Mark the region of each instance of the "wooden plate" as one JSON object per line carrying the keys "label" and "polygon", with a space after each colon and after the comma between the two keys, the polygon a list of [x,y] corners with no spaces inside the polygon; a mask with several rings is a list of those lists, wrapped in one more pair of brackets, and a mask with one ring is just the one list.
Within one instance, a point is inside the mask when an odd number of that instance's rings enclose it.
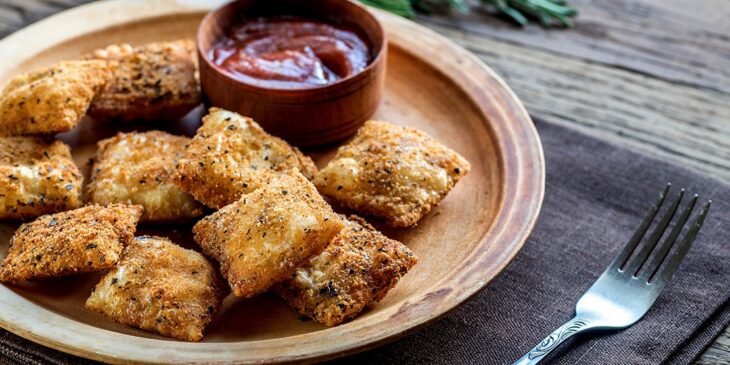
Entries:
{"label": "wooden plate", "polygon": [[[124,326],[84,309],[83,303],[98,276],[89,275],[15,286],[0,285],[0,326],[26,338],[61,351],[113,363],[204,363],[309,361],[338,357],[382,344],[417,328],[449,311],[490,282],[518,252],[536,222],[544,191],[544,160],[538,135],[522,104],[498,76],[467,51],[419,25],[384,13],[378,13],[388,32],[390,42],[386,94],[376,118],[421,128],[464,155],[472,164],[472,171],[435,210],[414,229],[386,231],[388,235],[405,242],[422,260],[381,302],[353,321],[330,329],[311,321],[299,321],[296,314],[274,296],[265,295],[246,301],[227,298],[223,314],[208,329],[203,343],[178,342]],[[0,42],[0,85],[6,84],[12,76],[62,59],[71,59],[109,43],[127,42],[135,44],[194,36],[200,18],[214,5],[209,1],[119,1],[95,3],[64,12],[17,32]],[[60,137],[72,146],[76,162],[88,171],[87,160],[95,152],[95,141],[121,130],[158,128],[191,135],[195,131],[201,110],[177,124],[164,126],[106,125],[87,119],[79,128]],[[189,227],[140,227],[139,232],[164,234],[190,248]],[[16,225],[0,224],[0,254],[3,258]],[[312,152],[319,166],[324,165],[332,150]]]}

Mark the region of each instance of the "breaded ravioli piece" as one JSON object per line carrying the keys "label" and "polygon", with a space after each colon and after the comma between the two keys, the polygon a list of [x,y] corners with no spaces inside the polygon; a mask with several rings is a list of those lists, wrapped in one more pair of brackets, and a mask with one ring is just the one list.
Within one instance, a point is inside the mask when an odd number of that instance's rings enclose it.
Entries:
{"label": "breaded ravioli piece", "polygon": [[30,279],[56,277],[79,273],[99,271],[110,268],[118,261],[123,248],[133,237],[142,210],[141,206],[119,205],[112,205],[108,207],[88,206],[74,210],[43,216],[32,222],[21,225],[10,240],[8,253],[0,267],[0,281],[9,282],[16,282]]}
{"label": "breaded ravioli piece", "polygon": [[191,139],[158,131],[141,133],[119,133],[114,137],[100,141],[92,170],[91,181],[88,186],[89,198],[91,202],[103,205],[118,203],[141,205],[144,209],[141,221],[152,222],[185,222],[204,214],[204,206],[196,201],[191,195],[185,192],[173,182],[177,159]]}
{"label": "breaded ravioli piece", "polygon": [[116,321],[166,336],[187,341],[198,341],[202,339],[204,329],[211,321],[214,315],[221,307],[221,302],[227,294],[227,287],[214,266],[200,253],[180,247],[165,238],[143,236],[134,238],[124,250],[121,260],[99,282],[86,302],[86,308],[103,314]]}
{"label": "breaded ravioli piece", "polygon": [[208,115],[203,118],[203,124],[198,130],[196,135],[188,146],[186,152],[179,162],[178,184],[197,199],[212,208],[219,208],[236,201],[244,194],[248,193],[262,186],[273,176],[285,173],[292,168],[296,168],[310,180],[316,172],[316,167],[311,159],[284,141],[267,133],[251,119],[219,108],[211,108]]}
{"label": "breaded ravioli piece", "polygon": [[382,218],[387,224],[397,227],[408,227],[414,225],[446,196],[459,180],[469,172],[470,164],[462,156],[441,144],[417,129],[399,126],[377,121],[368,121],[360,129],[352,141],[339,149],[334,158],[315,178],[315,183],[321,193],[354,210]]}
{"label": "breaded ravioli piece", "polygon": [[114,61],[118,63],[117,70],[107,88],[93,99],[89,113],[92,117],[102,120],[129,121],[147,121],[174,120],[183,116],[201,103],[200,90],[194,58],[195,45],[192,40],[152,43],[134,48],[128,44],[114,45],[96,51],[89,57],[94,59]]}
{"label": "breaded ravioli piece", "polygon": [[359,217],[351,216],[345,227],[319,255],[313,257],[295,272],[291,278],[275,286],[274,290],[300,313],[328,326],[335,326],[358,315],[367,305],[380,301],[387,293],[417,262],[417,257],[403,244],[395,240],[389,239]]}
{"label": "breaded ravioli piece", "polygon": [[75,127],[86,113],[92,99],[107,83],[113,73],[113,67],[107,62],[95,60],[71,61],[61,62],[52,66],[17,76],[5,87],[0,98],[0,135],[10,136],[18,135],[51,134],[68,131]]}
{"label": "breaded ravioli piece", "polygon": [[61,141],[38,137],[0,137],[0,219],[19,220],[24,220],[38,217],[42,215],[78,208],[82,203],[81,198],[82,174],[72,160],[69,147]]}
{"label": "breaded ravioli piece", "polygon": [[317,192],[313,184],[297,171],[292,169],[291,175],[280,175],[273,178],[269,183],[250,193],[242,196],[240,200],[199,221],[193,228],[195,240],[202,248],[206,255],[215,259],[220,263],[222,272],[236,296],[249,297],[266,290],[275,283],[287,279],[306,260],[312,256],[320,253],[343,226],[342,221]]}

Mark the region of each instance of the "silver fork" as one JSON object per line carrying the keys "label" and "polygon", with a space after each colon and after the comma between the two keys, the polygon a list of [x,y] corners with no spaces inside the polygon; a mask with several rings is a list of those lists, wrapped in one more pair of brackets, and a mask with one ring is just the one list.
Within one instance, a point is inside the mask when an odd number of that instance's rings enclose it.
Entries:
{"label": "silver fork", "polygon": [[697,194],[693,197],[678,219],[670,233],[661,245],[658,244],[678,209],[685,192],[683,188],[656,226],[645,245],[639,249],[639,243],[646,234],[665,200],[671,186],[669,183],[652,206],[639,227],[625,246],[604,272],[576,303],[575,317],[554,331],[513,365],[529,365],[539,363],[545,356],[570,338],[584,331],[622,329],[631,326],[644,316],[671,279],[696,237],[708,212],[712,201],[708,201],[690,227],[683,240],[676,247],[672,256],[668,255],[691,214],[698,199]]}

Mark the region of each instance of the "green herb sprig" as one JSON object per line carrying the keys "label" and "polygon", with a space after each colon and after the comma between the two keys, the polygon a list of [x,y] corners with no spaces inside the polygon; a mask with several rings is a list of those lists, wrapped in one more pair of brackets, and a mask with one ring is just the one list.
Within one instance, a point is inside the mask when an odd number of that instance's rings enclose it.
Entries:
{"label": "green herb sprig", "polygon": [[[568,27],[572,25],[571,18],[577,15],[577,10],[567,4],[565,0],[479,0],[480,5],[505,15],[522,26],[528,24],[530,18],[538,20],[544,27],[551,27],[555,26]],[[414,17],[416,12],[433,13],[452,11],[464,14],[469,12],[471,7],[466,0],[359,0],[364,4],[383,9],[404,17]]]}

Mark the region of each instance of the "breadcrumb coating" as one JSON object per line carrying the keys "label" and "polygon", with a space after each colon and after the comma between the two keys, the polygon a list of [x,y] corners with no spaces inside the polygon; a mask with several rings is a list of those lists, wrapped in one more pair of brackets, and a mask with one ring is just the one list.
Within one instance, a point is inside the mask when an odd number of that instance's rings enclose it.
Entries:
{"label": "breadcrumb coating", "polygon": [[310,317],[328,326],[335,326],[358,315],[367,305],[380,301],[387,293],[417,262],[417,257],[403,244],[395,240],[389,239],[359,217],[351,216],[345,227],[320,254],[309,259],[307,263],[298,269],[290,279],[274,286],[274,290],[302,315]]}
{"label": "breadcrumb coating", "polygon": [[340,148],[334,158],[315,178],[315,183],[321,193],[356,211],[382,218],[387,224],[397,227],[408,227],[414,225],[446,196],[459,180],[469,172],[470,164],[462,156],[441,144],[417,129],[376,121],[368,121],[360,129],[352,141]]}
{"label": "breadcrumb coating", "polygon": [[31,279],[55,277],[79,273],[99,271],[112,267],[118,260],[123,248],[133,237],[142,210],[141,206],[112,205],[108,207],[88,206],[74,210],[43,216],[32,222],[21,225],[10,240],[8,253],[0,267],[0,281],[15,282]]}
{"label": "breadcrumb coating", "polygon": [[212,208],[221,208],[238,200],[242,195],[253,191],[263,185],[274,176],[285,173],[292,168],[296,168],[310,180],[316,172],[316,167],[311,159],[284,141],[267,133],[251,119],[219,108],[211,108],[208,115],[203,118],[203,124],[198,130],[196,135],[188,146],[184,155],[179,161],[178,185],[197,199]]}
{"label": "breadcrumb coating", "polygon": [[129,44],[113,45],[98,50],[88,57],[94,59],[115,61],[118,66],[106,89],[94,98],[88,114],[98,120],[132,121],[147,121],[174,120],[183,116],[201,103],[200,90],[194,58],[195,46],[192,40],[186,39],[172,42],[152,43],[138,47],[133,47]]}
{"label": "breadcrumb coating", "polygon": [[61,141],[38,137],[21,137],[0,137],[0,219],[23,220],[34,218],[47,214],[78,208],[82,204],[81,197],[81,190],[83,177],[80,171],[71,158],[70,148]]}
{"label": "breadcrumb coating", "polygon": [[260,188],[244,196],[238,201],[199,221],[193,228],[194,238],[206,255],[215,259],[221,264],[221,270],[236,296],[249,297],[266,290],[274,284],[287,278],[308,258],[321,252],[343,226],[341,219],[331,209],[308,180],[296,170],[292,170],[290,175],[279,175]]}
{"label": "breadcrumb coating", "polygon": [[116,321],[166,336],[187,341],[198,341],[202,339],[204,329],[211,321],[215,313],[220,310],[222,301],[227,294],[227,287],[214,266],[200,253],[185,249],[173,243],[166,238],[144,236],[133,239],[123,252],[122,259],[101,279],[86,302],[86,308],[99,312]]}
{"label": "breadcrumb coating", "polygon": [[114,137],[100,141],[92,171],[91,181],[88,187],[90,201],[102,205],[120,203],[141,205],[144,209],[141,220],[147,222],[185,222],[204,214],[204,206],[196,201],[193,197],[174,184],[173,179],[177,159],[191,139],[158,131],[142,133],[119,133]]}
{"label": "breadcrumb coating", "polygon": [[55,65],[17,76],[5,87],[0,98],[0,135],[8,136],[19,135],[50,134],[68,131],[75,127],[85,115],[93,97],[102,90],[113,74],[113,65],[103,61],[93,60],[60,62]]}

